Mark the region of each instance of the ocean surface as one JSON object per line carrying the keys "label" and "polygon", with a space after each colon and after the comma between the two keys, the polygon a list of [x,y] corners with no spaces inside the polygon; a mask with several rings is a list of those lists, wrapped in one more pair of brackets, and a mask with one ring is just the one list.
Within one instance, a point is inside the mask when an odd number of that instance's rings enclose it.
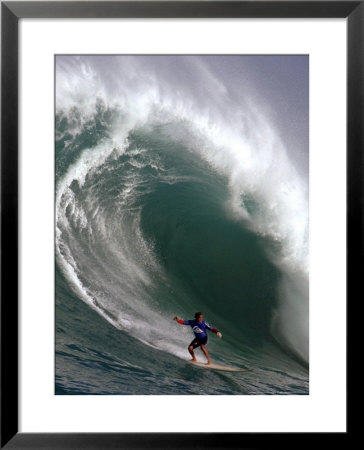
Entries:
{"label": "ocean surface", "polygon": [[[285,142],[262,102],[252,101],[253,82],[244,90],[235,75],[219,70],[218,57],[56,56],[55,253],[56,295],[56,362],[55,393],[62,395],[137,395],[144,394],[180,395],[309,394],[308,292],[308,177]],[[246,373],[219,372],[191,366],[187,346],[193,338],[192,330],[173,321],[174,315],[191,320],[196,311],[202,311],[206,321],[223,332],[222,340],[210,333],[208,347],[213,363],[254,370]],[[230,67],[246,67],[246,59],[234,57]],[[201,350],[196,350],[197,359],[205,361]],[[225,58],[224,67],[229,68],[229,58]]]}

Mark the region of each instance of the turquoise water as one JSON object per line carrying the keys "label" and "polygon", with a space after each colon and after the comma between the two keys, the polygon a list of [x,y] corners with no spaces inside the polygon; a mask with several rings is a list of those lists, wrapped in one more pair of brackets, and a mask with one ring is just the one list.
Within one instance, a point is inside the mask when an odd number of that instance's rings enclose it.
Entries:
{"label": "turquoise water", "polygon": [[[170,110],[148,106],[152,112],[141,120],[131,120],[126,104],[112,105],[100,97],[89,115],[85,116],[84,110],[76,105],[58,108],[56,120],[56,394],[217,394],[309,394],[308,363],[301,350],[302,335],[281,325],[288,318],[294,323],[303,323],[308,317],[293,317],[294,311],[299,316],[301,309],[289,307],[290,286],[294,285],[296,297],[308,290],[308,282],[304,283],[296,261],[287,263],[287,230],[279,236],[282,225],[275,225],[276,216],[266,208],[269,189],[260,190],[253,186],[239,190],[238,198],[244,214],[236,214],[236,199],[231,169],[231,154],[208,139],[196,125]],[[255,369],[248,373],[232,373],[208,371],[189,365],[187,347],[193,336],[190,328],[181,326],[172,320],[175,315],[189,320],[197,310],[203,311],[206,320],[223,332],[221,341],[211,332],[208,347],[213,363]],[[197,349],[197,357],[203,362],[203,354]],[[271,234],[266,229],[279,230]]]}

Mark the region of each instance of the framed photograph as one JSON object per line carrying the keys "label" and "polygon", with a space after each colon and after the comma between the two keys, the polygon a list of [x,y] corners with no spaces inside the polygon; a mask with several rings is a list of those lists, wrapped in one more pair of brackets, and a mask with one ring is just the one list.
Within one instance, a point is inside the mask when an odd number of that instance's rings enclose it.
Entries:
{"label": "framed photograph", "polygon": [[172,2],[9,2],[2,2],[1,225],[1,447],[14,448],[252,448],[277,439],[291,446],[298,433],[303,440],[335,433],[338,438],[347,439],[347,303],[358,283],[363,266],[361,242],[362,226],[362,124],[363,2],[317,1],[263,2]]}

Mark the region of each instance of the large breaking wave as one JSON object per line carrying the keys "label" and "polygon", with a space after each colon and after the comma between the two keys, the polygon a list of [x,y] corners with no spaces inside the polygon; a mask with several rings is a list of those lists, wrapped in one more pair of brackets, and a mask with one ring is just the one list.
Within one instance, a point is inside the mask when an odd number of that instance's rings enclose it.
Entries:
{"label": "large breaking wave", "polygon": [[308,362],[308,193],[307,180],[296,167],[289,148],[285,148],[274,127],[262,112],[261,104],[252,101],[249,93],[228,84],[212,70],[207,57],[60,56],[56,64],[56,261],[73,292],[111,324],[147,345],[186,358],[186,330],[177,330],[172,318],[174,313],[187,318],[196,310],[201,310],[230,337],[251,346],[262,337],[272,338],[303,361]]}

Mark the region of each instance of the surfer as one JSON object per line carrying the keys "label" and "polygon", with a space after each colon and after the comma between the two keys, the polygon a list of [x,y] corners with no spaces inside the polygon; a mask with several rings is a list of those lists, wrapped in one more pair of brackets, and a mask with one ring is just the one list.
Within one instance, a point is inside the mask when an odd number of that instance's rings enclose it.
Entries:
{"label": "surfer", "polygon": [[209,330],[217,334],[218,338],[222,338],[222,334],[215,328],[211,327],[208,323],[203,320],[203,316],[202,312],[195,312],[195,320],[185,320],[179,319],[176,315],[173,319],[182,325],[189,325],[192,327],[195,337],[188,347],[188,350],[192,357],[191,361],[196,362],[197,360],[193,350],[198,347],[200,347],[207,359],[207,365],[211,364],[210,356],[206,348],[208,338],[206,330]]}

